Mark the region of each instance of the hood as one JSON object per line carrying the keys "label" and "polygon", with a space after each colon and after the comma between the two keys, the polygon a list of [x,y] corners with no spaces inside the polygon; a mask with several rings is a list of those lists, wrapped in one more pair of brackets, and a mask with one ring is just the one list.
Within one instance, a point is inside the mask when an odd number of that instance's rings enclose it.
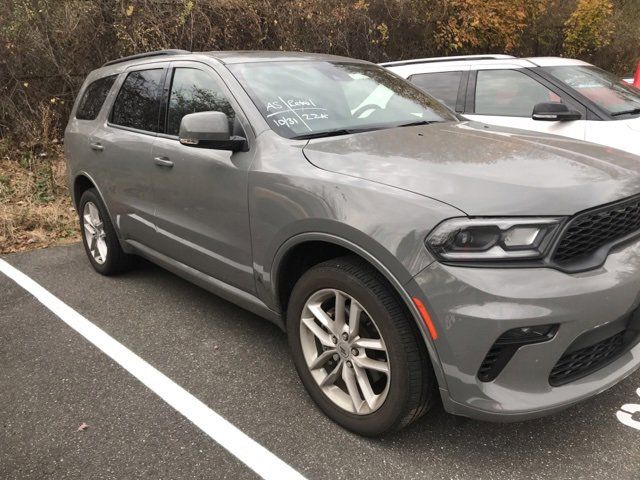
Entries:
{"label": "hood", "polygon": [[640,117],[635,117],[637,118],[632,119],[627,122],[627,126],[633,130],[640,132]]}
{"label": "hood", "polygon": [[319,168],[403,189],[447,203],[471,216],[508,215],[570,215],[582,210],[640,193],[640,157],[617,150],[567,138],[486,125],[478,122],[459,122],[381,130],[345,136],[310,140],[303,150],[307,160]]}

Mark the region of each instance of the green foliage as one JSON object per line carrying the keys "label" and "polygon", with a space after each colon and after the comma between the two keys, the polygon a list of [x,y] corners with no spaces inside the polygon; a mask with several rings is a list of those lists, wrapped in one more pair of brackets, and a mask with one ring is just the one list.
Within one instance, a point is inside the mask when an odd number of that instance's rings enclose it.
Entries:
{"label": "green foliage", "polygon": [[497,0],[489,2],[485,0],[450,0],[443,3],[446,11],[441,20],[437,21],[436,41],[440,48],[447,52],[455,52],[468,48],[488,50],[498,49],[508,52],[515,50],[521,32],[525,25],[526,14],[525,7],[526,3],[509,0]]}
{"label": "green foliage", "polygon": [[27,169],[31,169],[32,162],[32,158],[29,152],[23,151],[20,154],[19,159],[19,163],[22,168]]}
{"label": "green foliage", "polygon": [[11,196],[15,192],[11,185],[10,178],[8,175],[0,173],[0,203],[1,203]]}
{"label": "green foliage", "polygon": [[110,59],[130,54],[166,48],[181,48],[194,51],[258,49],[324,52],[366,59],[376,62],[417,57],[480,53],[511,53],[517,55],[566,55],[590,60],[605,68],[628,74],[639,56],[640,20],[640,0],[236,0],[3,0],[0,4],[0,137],[9,137],[30,152],[41,152],[55,139],[60,139],[69,110],[86,74]]}
{"label": "green foliage", "polygon": [[53,201],[56,197],[56,186],[54,177],[50,162],[45,161],[37,162],[37,167],[34,173],[34,184],[35,188],[34,195],[34,200],[39,203],[48,203]]}
{"label": "green foliage", "polygon": [[573,57],[590,57],[599,49],[609,44],[613,36],[614,28],[612,20],[614,9],[611,0],[579,0],[575,10],[564,24],[566,28],[564,46],[564,50],[567,55]]}

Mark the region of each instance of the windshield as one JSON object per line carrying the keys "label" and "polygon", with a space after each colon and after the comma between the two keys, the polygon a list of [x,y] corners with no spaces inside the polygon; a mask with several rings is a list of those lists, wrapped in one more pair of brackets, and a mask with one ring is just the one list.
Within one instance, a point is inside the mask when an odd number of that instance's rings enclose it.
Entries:
{"label": "windshield", "polygon": [[229,65],[229,68],[248,93],[271,128],[280,135],[287,138],[312,138],[318,136],[337,135],[384,128],[391,128],[409,124],[438,122],[456,120],[455,115],[441,104],[412,85],[378,66],[358,63],[299,62],[266,62]]}
{"label": "windshield", "polygon": [[575,66],[562,66],[544,67],[546,71],[561,81],[573,88],[613,116],[630,115],[640,115],[640,90],[614,75],[610,73],[593,66]]}

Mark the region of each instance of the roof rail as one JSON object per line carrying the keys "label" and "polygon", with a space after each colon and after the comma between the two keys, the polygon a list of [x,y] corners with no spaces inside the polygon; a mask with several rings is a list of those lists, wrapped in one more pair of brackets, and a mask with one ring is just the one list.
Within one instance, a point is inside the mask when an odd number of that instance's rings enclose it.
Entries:
{"label": "roof rail", "polygon": [[192,52],[184,50],[176,49],[168,49],[166,50],[154,51],[143,53],[136,54],[108,61],[102,65],[107,66],[132,60],[145,58],[150,57],[168,55],[188,54]]}
{"label": "roof rail", "polygon": [[487,54],[483,55],[469,55],[457,56],[435,57],[390,62],[379,63],[379,65],[384,67],[391,66],[399,66],[423,63],[428,63],[443,62],[465,60],[479,60],[502,59],[511,59],[516,57],[510,55],[500,54]]}

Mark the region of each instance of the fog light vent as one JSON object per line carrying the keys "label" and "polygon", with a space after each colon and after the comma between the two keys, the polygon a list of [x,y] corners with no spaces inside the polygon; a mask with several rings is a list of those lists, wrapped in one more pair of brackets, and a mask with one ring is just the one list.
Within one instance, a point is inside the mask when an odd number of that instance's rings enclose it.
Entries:
{"label": "fog light vent", "polygon": [[482,363],[478,372],[478,377],[480,381],[486,382],[493,381],[504,368],[516,352],[521,346],[550,340],[556,334],[558,327],[557,323],[552,325],[545,325],[521,327],[509,330],[501,335],[492,346]]}

